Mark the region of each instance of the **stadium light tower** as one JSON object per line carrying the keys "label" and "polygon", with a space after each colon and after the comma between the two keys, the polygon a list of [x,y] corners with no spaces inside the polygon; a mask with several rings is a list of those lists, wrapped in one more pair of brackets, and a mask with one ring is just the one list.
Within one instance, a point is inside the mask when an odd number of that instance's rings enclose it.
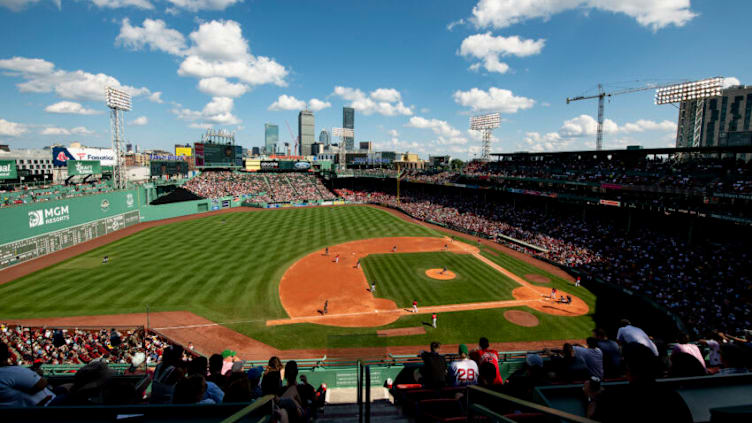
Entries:
{"label": "stadium light tower", "polygon": [[721,96],[723,81],[723,77],[714,77],[697,81],[668,85],[657,89],[655,96],[655,105],[661,105],[696,100],[697,102],[695,109],[692,146],[695,147],[699,146],[702,134],[701,132],[705,102],[706,98]]}
{"label": "stadium light tower", "polygon": [[124,161],[122,155],[124,151],[124,118],[123,113],[131,110],[131,96],[126,92],[109,86],[105,88],[105,96],[106,104],[110,111],[111,126],[113,149],[115,157],[115,164],[113,170],[113,180],[115,189],[125,189],[127,186],[124,165]]}
{"label": "stadium light tower", "polygon": [[350,128],[332,128],[332,133],[334,137],[340,137],[339,146],[339,166],[340,170],[344,170],[346,167],[346,153],[345,138],[349,137],[354,139],[354,130]]}
{"label": "stadium light tower", "polygon": [[493,113],[491,114],[472,116],[470,119],[470,129],[482,131],[481,157],[479,158],[483,161],[489,161],[490,147],[493,129],[500,127],[500,113]]}

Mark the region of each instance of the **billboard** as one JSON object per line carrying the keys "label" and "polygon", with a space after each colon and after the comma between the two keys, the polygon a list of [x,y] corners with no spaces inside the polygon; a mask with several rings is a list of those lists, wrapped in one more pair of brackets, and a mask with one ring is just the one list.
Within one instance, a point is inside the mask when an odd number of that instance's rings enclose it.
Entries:
{"label": "billboard", "polygon": [[174,175],[184,175],[188,173],[188,164],[184,161],[180,160],[176,161],[152,160],[150,163],[151,176]]}
{"label": "billboard", "polygon": [[99,161],[77,160],[71,160],[67,162],[68,174],[69,176],[78,175],[88,175],[101,174],[102,172],[101,167]]}
{"label": "billboard", "polygon": [[277,161],[261,161],[260,164],[260,169],[263,170],[267,170],[278,169],[279,167],[279,162]]}
{"label": "billboard", "polygon": [[0,179],[17,179],[17,169],[16,164],[14,160],[0,160]]}
{"label": "billboard", "polygon": [[192,148],[190,147],[177,147],[176,145],[175,150],[175,154],[176,156],[180,156],[191,157],[192,155]]}
{"label": "billboard", "polygon": [[52,154],[53,165],[56,167],[65,167],[69,160],[99,161],[102,166],[115,166],[115,159],[113,149],[89,148],[77,148],[53,147]]}
{"label": "billboard", "polygon": [[242,166],[242,146],[226,144],[194,143],[196,166],[210,166],[219,167]]}

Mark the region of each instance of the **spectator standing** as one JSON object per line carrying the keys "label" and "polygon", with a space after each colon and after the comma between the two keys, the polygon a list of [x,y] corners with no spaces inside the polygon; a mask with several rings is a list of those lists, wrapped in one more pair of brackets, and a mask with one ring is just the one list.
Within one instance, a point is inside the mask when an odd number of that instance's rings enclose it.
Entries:
{"label": "spectator standing", "polygon": [[702,366],[704,370],[706,367],[705,361],[697,345],[690,343],[689,336],[686,334],[681,334],[679,341],[679,343],[675,344],[672,349],[672,353],[682,352],[690,355],[696,359]]}
{"label": "spectator standing", "polygon": [[603,354],[598,345],[597,339],[593,337],[590,337],[586,339],[587,347],[583,347],[578,345],[572,346],[577,357],[583,360],[590,376],[596,377],[601,381],[604,377],[603,358]]}
{"label": "spectator standing", "polygon": [[423,366],[420,371],[422,377],[421,382],[424,387],[433,388],[440,388],[446,385],[446,380],[448,372],[446,363],[443,356],[439,355],[440,343],[433,341],[430,345],[430,352],[422,351],[419,356],[423,361]]}
{"label": "spectator standing", "polygon": [[490,344],[488,339],[482,336],[479,340],[479,349],[475,350],[470,354],[470,358],[475,361],[480,369],[483,364],[484,363],[488,362],[492,364],[496,370],[496,375],[494,379],[494,384],[502,384],[503,380],[500,373],[498,351],[489,348]]}
{"label": "spectator standing", "polygon": [[615,377],[621,374],[621,352],[618,343],[608,338],[604,329],[598,328],[593,331],[594,335],[597,340],[598,348],[603,352],[603,357],[604,377]]}
{"label": "spectator standing", "polygon": [[636,343],[643,345],[651,350],[655,356],[658,356],[658,350],[655,344],[643,330],[637,327],[631,325],[630,321],[625,319],[621,319],[620,327],[617,333],[617,341],[623,344]]}

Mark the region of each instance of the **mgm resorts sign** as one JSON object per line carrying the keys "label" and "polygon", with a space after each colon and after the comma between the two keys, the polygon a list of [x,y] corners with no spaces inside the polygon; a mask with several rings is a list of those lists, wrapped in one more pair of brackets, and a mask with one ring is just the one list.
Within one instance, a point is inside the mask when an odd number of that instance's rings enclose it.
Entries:
{"label": "mgm resorts sign", "polygon": [[70,219],[69,206],[60,206],[49,208],[30,211],[28,212],[29,222],[29,227],[32,228],[48,224],[52,224],[71,220]]}

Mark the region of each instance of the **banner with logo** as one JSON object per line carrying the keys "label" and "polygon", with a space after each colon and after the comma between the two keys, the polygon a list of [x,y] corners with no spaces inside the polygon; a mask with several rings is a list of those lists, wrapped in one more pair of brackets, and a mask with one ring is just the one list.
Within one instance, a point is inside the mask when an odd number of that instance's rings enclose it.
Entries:
{"label": "banner with logo", "polygon": [[79,160],[71,160],[67,162],[68,174],[69,176],[78,175],[96,175],[102,173],[101,167],[99,161]]}
{"label": "banner with logo", "polygon": [[56,167],[63,167],[67,166],[67,162],[71,160],[78,161],[99,161],[102,166],[114,166],[115,164],[114,153],[112,149],[88,148],[77,148],[53,147],[52,154],[53,165]]}
{"label": "banner with logo", "polygon": [[0,179],[17,179],[17,169],[16,164],[14,160],[0,160]]}
{"label": "banner with logo", "polygon": [[3,229],[0,233],[0,245],[36,236],[92,221],[140,209],[137,203],[137,191],[131,190],[78,197],[67,199],[25,204],[1,209],[0,217],[2,217]]}
{"label": "banner with logo", "polygon": [[191,157],[192,155],[192,148],[190,147],[175,147],[175,154],[176,156],[180,156]]}

